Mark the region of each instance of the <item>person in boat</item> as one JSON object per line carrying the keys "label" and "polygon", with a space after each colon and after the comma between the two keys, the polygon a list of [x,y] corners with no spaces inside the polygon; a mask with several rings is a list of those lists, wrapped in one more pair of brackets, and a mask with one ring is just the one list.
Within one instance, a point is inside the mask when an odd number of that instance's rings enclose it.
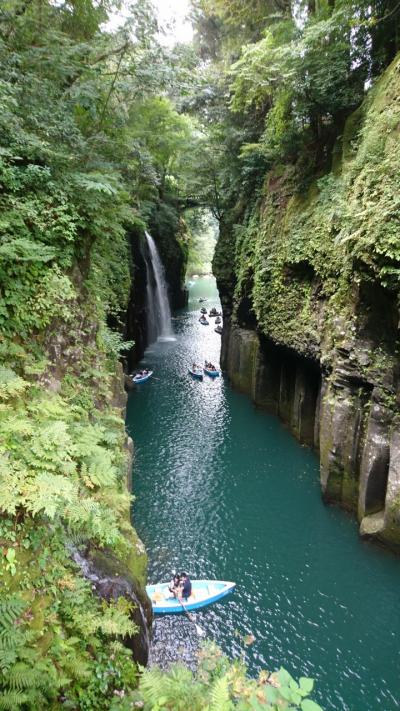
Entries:
{"label": "person in boat", "polygon": [[186,600],[191,596],[192,592],[192,585],[189,577],[186,573],[182,572],[181,575],[180,593],[180,597]]}
{"label": "person in boat", "polygon": [[181,579],[179,575],[175,574],[170,582],[168,588],[171,593],[174,597],[178,597],[180,593],[181,587]]}

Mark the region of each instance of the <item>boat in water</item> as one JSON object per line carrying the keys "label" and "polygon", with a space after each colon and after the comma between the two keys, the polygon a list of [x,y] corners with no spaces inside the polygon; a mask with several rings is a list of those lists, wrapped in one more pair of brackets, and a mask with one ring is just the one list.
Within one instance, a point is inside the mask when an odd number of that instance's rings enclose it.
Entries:
{"label": "boat in water", "polygon": [[219,316],[221,315],[217,315],[215,319],[215,324],[220,324],[222,321],[221,317]]}
{"label": "boat in water", "polygon": [[223,331],[222,326],[219,325],[213,330],[220,335],[221,335]]}
{"label": "boat in water", "polygon": [[213,378],[215,378],[219,376],[220,375],[220,371],[217,369],[210,369],[206,367],[204,367],[204,373],[209,376]]}
{"label": "boat in water", "polygon": [[153,374],[153,371],[149,371],[145,374],[139,373],[132,377],[133,383],[138,384],[143,383],[150,379]]}
{"label": "boat in water", "polygon": [[204,307],[203,306],[200,310],[201,313],[205,315],[206,313],[207,315],[207,309]]}
{"label": "boat in water", "polygon": [[213,378],[218,377],[220,374],[220,370],[213,365],[212,363],[206,360],[204,363],[204,367],[203,369],[205,374],[206,374]]}
{"label": "boat in water", "polygon": [[153,614],[173,614],[189,612],[206,606],[221,599],[231,592],[235,587],[235,583],[226,581],[204,580],[192,580],[192,592],[191,596],[181,602],[176,597],[172,595],[169,589],[170,583],[162,583],[146,586],[146,591],[152,603]]}
{"label": "boat in water", "polygon": [[199,320],[199,322],[203,325],[209,325],[209,321],[204,317],[200,317]]}
{"label": "boat in water", "polygon": [[197,368],[189,368],[189,373],[192,377],[194,379],[201,380],[202,382],[203,378],[203,373],[201,369],[196,367]]}

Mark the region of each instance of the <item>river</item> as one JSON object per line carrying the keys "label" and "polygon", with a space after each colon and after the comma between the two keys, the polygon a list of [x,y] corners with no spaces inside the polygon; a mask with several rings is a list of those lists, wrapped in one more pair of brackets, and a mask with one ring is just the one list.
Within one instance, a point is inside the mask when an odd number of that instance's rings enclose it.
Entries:
{"label": "river", "polygon": [[[358,539],[356,522],[339,509],[323,505],[320,495],[318,461],[314,453],[298,443],[277,419],[254,408],[248,397],[234,391],[223,378],[193,382],[186,373],[189,364],[207,359],[218,362],[221,339],[212,326],[199,325],[199,296],[208,297],[206,306],[219,305],[214,279],[198,279],[190,291],[189,307],[177,314],[173,322],[176,341],[151,345],[142,362],[155,370],[153,379],[135,390],[128,399],[127,427],[135,443],[133,522],[149,553],[149,579],[154,582],[170,579],[172,570],[185,570],[194,578],[216,578],[236,581],[237,590],[223,601],[197,613],[196,622],[232,657],[245,653],[250,674],[283,666],[295,676],[310,676],[317,681],[313,697],[328,711],[393,711],[400,708],[400,603],[399,596],[400,562],[393,554]],[[158,618],[155,624],[153,659],[180,657],[190,664],[197,642],[195,627],[183,616]],[[255,638],[254,645],[244,648],[242,638],[250,632]]]}

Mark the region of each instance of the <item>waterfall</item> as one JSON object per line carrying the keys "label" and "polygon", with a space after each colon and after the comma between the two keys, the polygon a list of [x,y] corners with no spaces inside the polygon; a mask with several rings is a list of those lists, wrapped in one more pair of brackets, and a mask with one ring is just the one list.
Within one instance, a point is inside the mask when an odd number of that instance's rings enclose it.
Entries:
{"label": "waterfall", "polygon": [[163,341],[174,340],[172,336],[171,319],[171,314],[168,297],[167,286],[164,268],[154,241],[150,234],[145,233],[149,255],[145,254],[147,285],[146,284],[147,327],[148,341],[151,343],[157,340]]}

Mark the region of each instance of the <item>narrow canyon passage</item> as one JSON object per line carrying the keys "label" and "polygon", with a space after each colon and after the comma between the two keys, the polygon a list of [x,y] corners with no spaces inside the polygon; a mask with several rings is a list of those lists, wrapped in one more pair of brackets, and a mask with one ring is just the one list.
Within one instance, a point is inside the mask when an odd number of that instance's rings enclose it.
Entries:
{"label": "narrow canyon passage", "polygon": [[[398,562],[391,554],[361,541],[356,534],[357,523],[340,510],[324,506],[320,497],[318,458],[308,449],[300,446],[277,419],[255,409],[248,398],[233,391],[225,380],[190,381],[186,371],[193,361],[219,360],[220,336],[214,332],[213,319],[207,328],[199,324],[199,296],[206,296],[208,308],[219,303],[213,279],[198,279],[191,289],[188,309],[177,313],[173,322],[176,341],[153,344],[147,351],[142,364],[154,370],[154,379],[130,394],[126,423],[135,443],[133,522],[149,553],[149,582],[168,580],[173,569],[187,570],[193,578],[215,578],[237,581],[235,594],[197,614],[195,618],[228,655],[239,656],[243,648],[241,637],[251,633],[256,637],[253,645],[244,649],[250,673],[283,666],[295,676],[310,676],[316,680],[316,698],[327,711],[393,711],[399,708],[399,652],[398,637],[400,617]],[[157,619],[155,626],[155,646],[161,645],[163,658],[188,658],[197,644],[195,628],[183,617]]]}

